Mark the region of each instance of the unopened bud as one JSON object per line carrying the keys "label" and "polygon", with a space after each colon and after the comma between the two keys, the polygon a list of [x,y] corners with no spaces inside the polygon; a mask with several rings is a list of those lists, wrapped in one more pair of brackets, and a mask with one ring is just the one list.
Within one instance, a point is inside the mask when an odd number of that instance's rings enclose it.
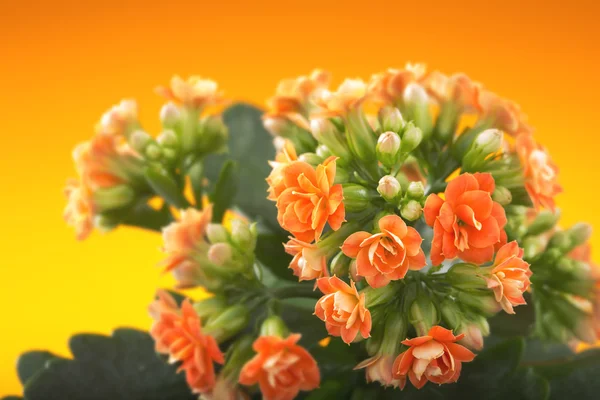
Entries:
{"label": "unopened bud", "polygon": [[425,190],[424,186],[422,182],[414,181],[408,185],[407,192],[407,196],[410,198],[417,200],[421,200],[424,195],[425,191]]}
{"label": "unopened bud", "polygon": [[423,212],[423,207],[418,201],[414,200],[409,200],[406,204],[401,207],[400,213],[403,218],[409,221],[415,221],[420,218]]}
{"label": "unopened bud", "polygon": [[545,247],[545,245],[541,237],[535,236],[527,236],[523,241],[523,247],[524,253],[523,258],[527,260],[531,260],[532,259],[543,251]]}
{"label": "unopened bud", "polygon": [[160,111],[160,119],[164,127],[172,128],[178,121],[180,117],[181,113],[178,107],[174,103],[171,102],[164,104]]}
{"label": "unopened bud", "polygon": [[356,260],[353,260],[350,264],[349,270],[351,279],[356,282],[360,282],[363,278],[364,279],[362,276],[358,275],[357,268],[357,264]]}
{"label": "unopened bud", "polygon": [[586,223],[577,223],[568,229],[569,236],[571,240],[571,244],[574,248],[587,242],[591,236],[592,232],[592,226]]}
{"label": "unopened bud", "polygon": [[467,306],[489,317],[497,313],[501,308],[499,304],[495,299],[494,295],[491,291],[487,291],[480,293],[461,291],[456,296],[457,301],[462,305]]}
{"label": "unopened bud", "polygon": [[426,91],[421,85],[415,83],[411,83],[406,86],[403,95],[403,99],[406,104],[425,104],[428,102],[429,98]]}
{"label": "unopened bud", "polygon": [[502,148],[503,140],[503,136],[502,132],[497,129],[487,129],[480,133],[475,140],[472,146],[472,149],[476,149],[485,154],[490,154],[496,152]]}
{"label": "unopened bud", "polygon": [[222,311],[227,307],[227,302],[225,298],[221,296],[215,296],[196,302],[193,305],[194,309],[201,319],[205,320],[213,315]]}
{"label": "unopened bud", "polygon": [[324,160],[316,154],[314,153],[302,153],[304,154],[300,155],[299,160],[307,163],[313,166],[314,167],[322,163]]}
{"label": "unopened bud", "polygon": [[206,153],[211,152],[221,152],[226,144],[228,133],[228,129],[220,116],[210,116],[203,119],[202,124],[200,143],[201,150]]}
{"label": "unopened bud", "polygon": [[233,241],[242,248],[251,251],[253,250],[256,244],[256,235],[254,231],[253,233],[254,228],[252,228],[245,222],[239,219],[234,219],[232,222],[232,230],[231,236]]}
{"label": "unopened bud", "polygon": [[459,263],[452,266],[446,274],[446,279],[452,286],[463,290],[476,289],[482,289],[487,286],[484,278],[480,277],[480,272],[476,266],[472,264],[463,263]]}
{"label": "unopened bud", "polygon": [[387,106],[382,108],[379,112],[379,119],[381,127],[384,131],[390,131],[398,133],[404,128],[405,122],[399,109],[395,107]]}
{"label": "unopened bud", "polygon": [[429,98],[424,88],[420,85],[416,83],[409,83],[405,89],[403,98],[406,108],[406,113],[411,120],[414,120],[415,124],[422,129],[423,135],[427,137],[431,134],[433,127],[432,115],[429,109]]}
{"label": "unopened bud", "polygon": [[286,133],[289,129],[290,121],[284,118],[276,118],[268,117],[263,120],[263,125],[265,129],[273,136],[277,137],[281,136],[283,137],[287,136]]}
{"label": "unopened bud", "polygon": [[551,247],[560,250],[564,252],[569,250],[572,246],[571,237],[567,231],[559,231],[555,232],[551,239],[550,238],[549,247]]}
{"label": "unopened bud", "polygon": [[340,251],[332,260],[330,264],[330,268],[331,274],[340,277],[348,276],[350,264],[352,260],[346,256]]}
{"label": "unopened bud", "polygon": [[320,118],[311,120],[311,131],[316,140],[327,147],[332,153],[344,159],[350,159],[350,154],[346,145],[342,140],[340,133],[332,122],[325,118]]}
{"label": "unopened bud", "polygon": [[227,242],[229,235],[227,231],[224,226],[220,224],[210,223],[206,229],[206,234],[210,243],[213,244]]}
{"label": "unopened bud", "polygon": [[439,322],[439,318],[437,309],[427,294],[420,293],[410,306],[409,315],[409,322],[416,328],[418,336],[426,335],[430,328]]}
{"label": "unopened bud", "polygon": [[178,147],[179,142],[178,138],[176,134],[173,130],[164,130],[157,138],[157,142],[162,146],[168,148],[174,149]]}
{"label": "unopened bud", "polygon": [[155,143],[151,143],[146,147],[145,152],[145,154],[147,158],[154,161],[159,160],[162,156],[162,149]]}
{"label": "unopened bud", "polygon": [[396,288],[392,285],[387,285],[380,288],[373,288],[369,286],[365,287],[365,289],[361,290],[361,294],[365,294],[365,304],[368,309],[381,305],[385,304],[395,298],[397,294]]}
{"label": "unopened bud", "polygon": [[512,201],[512,195],[510,191],[510,190],[505,187],[501,186],[496,186],[495,190],[492,195],[492,199],[496,202],[503,206],[505,206],[511,203]]}
{"label": "unopened bud", "polygon": [[224,266],[232,260],[233,254],[232,248],[229,244],[225,243],[218,243],[211,245],[208,251],[208,257],[209,261],[218,266]]}
{"label": "unopened bud", "polygon": [[288,329],[284,322],[280,317],[276,316],[270,316],[262,323],[260,331],[260,336],[275,336],[285,338],[288,334]]}
{"label": "unopened bud", "polygon": [[532,223],[528,226],[527,231],[527,235],[538,235],[547,231],[553,228],[559,220],[560,214],[559,212],[553,212],[546,210],[540,212],[535,218]]}
{"label": "unopened bud", "polygon": [[401,141],[401,145],[400,152],[406,154],[411,152],[418,147],[421,142],[423,138],[423,133],[421,129],[417,127],[410,121],[406,126],[402,135]]}
{"label": "unopened bud", "polygon": [[404,314],[395,312],[388,314],[385,323],[383,339],[380,348],[380,352],[385,355],[392,356],[396,356],[399,341],[406,337],[409,327]]}
{"label": "unopened bud", "polygon": [[129,140],[129,144],[130,142],[131,147],[139,153],[144,154],[146,148],[149,144],[153,142],[152,136],[142,130],[137,130],[131,133]]}
{"label": "unopened bud", "polygon": [[370,200],[372,197],[369,190],[363,186],[358,184],[352,183],[346,183],[342,184],[344,199],[344,204],[347,211],[352,212],[357,212],[365,210],[370,204]]}
{"label": "unopened bud", "polygon": [[[464,336],[459,342],[469,348],[475,350],[482,350],[484,343],[484,333],[480,325],[474,322],[466,322],[460,325],[462,326],[458,329],[457,334],[464,334]],[[487,325],[487,320],[483,319],[484,323],[488,326],[489,331],[489,325]]]}
{"label": "unopened bud", "polygon": [[347,113],[346,118],[346,137],[354,154],[363,162],[369,165],[376,159],[376,142],[375,133],[368,123],[366,118],[361,109],[357,108]]}
{"label": "unopened bud", "polygon": [[442,301],[440,305],[440,309],[442,317],[448,326],[452,329],[456,329],[460,324],[464,317],[459,307],[454,300],[447,298]]}
{"label": "unopened bud", "polygon": [[96,189],[93,193],[93,200],[95,205],[98,209],[101,212],[113,209],[121,208],[131,204],[135,198],[135,192],[129,185],[123,184],[110,187]]}
{"label": "unopened bud", "polygon": [[377,158],[382,164],[390,168],[397,164],[398,160],[398,156],[400,147],[400,138],[398,134],[392,131],[388,131],[383,133],[379,136],[376,148]]}
{"label": "unopened bud", "polygon": [[237,304],[227,308],[221,312],[216,314],[211,317],[205,327],[205,330],[216,338],[218,342],[223,342],[238,333],[247,326],[249,319],[249,310],[245,305]]}
{"label": "unopened bud", "polygon": [[396,178],[390,175],[386,175],[380,179],[378,185],[377,190],[380,195],[387,201],[393,203],[397,199],[401,192],[401,188],[400,184]]}
{"label": "unopened bud", "polygon": [[329,149],[324,145],[319,145],[316,149],[316,154],[324,160],[325,159],[333,155]]}

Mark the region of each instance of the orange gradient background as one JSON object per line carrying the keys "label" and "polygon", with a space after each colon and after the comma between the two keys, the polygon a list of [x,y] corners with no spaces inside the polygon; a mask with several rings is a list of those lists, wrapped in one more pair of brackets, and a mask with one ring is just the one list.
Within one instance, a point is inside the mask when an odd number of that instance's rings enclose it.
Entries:
{"label": "orange gradient background", "polygon": [[[422,61],[447,73],[463,71],[496,92],[520,103],[559,166],[565,193],[558,198],[565,226],[583,219],[600,228],[598,173],[598,95],[600,88],[598,5],[588,2],[540,2],[534,5],[519,1],[434,2],[398,1],[339,2],[309,1],[282,2],[248,1],[189,2],[119,1],[58,1],[3,1],[0,7],[0,104],[1,128],[0,169],[2,221],[0,275],[0,395],[20,392],[14,366],[19,353],[32,348],[45,348],[66,355],[69,335],[82,331],[108,333],[116,326],[150,327],[146,309],[156,287],[172,283],[154,267],[160,258],[158,234],[123,228],[107,235],[93,234],[86,242],[78,242],[61,217],[64,201],[62,189],[66,179],[74,175],[70,152],[76,143],[87,139],[102,112],[125,96],[138,99],[144,126],[156,132],[161,99],[152,93],[155,85],[167,83],[172,74],[198,74],[217,80],[230,98],[263,104],[281,78],[305,74],[316,66],[332,71],[337,83],[347,76],[367,78],[374,72],[410,61]],[[600,245],[600,234],[592,242]]]}

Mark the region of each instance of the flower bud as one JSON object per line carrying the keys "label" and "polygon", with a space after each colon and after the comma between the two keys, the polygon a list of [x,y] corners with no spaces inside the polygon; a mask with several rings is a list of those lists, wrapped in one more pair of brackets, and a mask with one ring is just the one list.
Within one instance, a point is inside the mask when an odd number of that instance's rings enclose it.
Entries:
{"label": "flower bud", "polygon": [[570,235],[569,235],[568,231],[559,231],[555,232],[551,239],[550,238],[549,247],[557,249],[563,252],[569,251],[572,246],[571,239]]}
{"label": "flower bud", "polygon": [[213,315],[222,311],[227,307],[227,301],[224,297],[220,296],[214,296],[194,303],[193,306],[196,312],[202,320],[209,318]]}
{"label": "flower bud", "polygon": [[173,130],[164,130],[157,138],[157,142],[163,147],[169,148],[172,149],[176,149],[178,146],[179,142],[178,138],[176,134]]}
{"label": "flower bud", "polygon": [[377,191],[387,202],[394,203],[401,193],[401,188],[400,184],[396,178],[390,175],[386,175],[380,179],[378,184]]}
{"label": "flower bud", "polygon": [[287,119],[281,118],[276,118],[268,117],[263,120],[263,126],[272,136],[277,137],[281,136],[283,137],[287,136],[286,133],[289,129],[290,123]]}
{"label": "flower bud", "polygon": [[340,133],[335,126],[330,120],[323,118],[311,120],[311,130],[313,135],[318,142],[324,145],[335,155],[344,159],[350,159],[350,153],[346,145],[342,139]]}
{"label": "flower bud", "polygon": [[352,110],[346,115],[346,137],[354,154],[363,162],[369,166],[376,158],[376,141],[375,134],[367,121],[365,116],[360,108]]}
{"label": "flower bud", "polygon": [[411,152],[418,147],[421,142],[423,138],[423,133],[421,129],[417,127],[410,121],[406,126],[402,135],[401,142],[400,152],[406,154]]}
{"label": "flower bud", "polygon": [[409,321],[415,328],[419,336],[426,335],[430,328],[439,322],[438,310],[427,294],[423,293],[419,293],[411,305],[409,312]]}
{"label": "flower bud", "polygon": [[500,186],[496,186],[495,190],[492,195],[492,199],[496,202],[503,206],[505,206],[511,203],[512,201],[512,193],[506,187]]}
{"label": "flower bud", "polygon": [[406,86],[403,96],[403,99],[405,104],[407,113],[410,119],[414,120],[416,125],[422,129],[424,136],[428,136],[432,132],[433,126],[432,117],[429,108],[429,98],[425,90],[421,85],[415,83],[411,83]]}
{"label": "flower bud", "polygon": [[571,242],[572,247],[576,247],[583,244],[587,242],[591,236],[592,232],[592,226],[586,223],[578,223],[569,228],[568,231]]}
{"label": "flower bud", "polygon": [[380,109],[379,114],[379,119],[381,127],[384,131],[390,131],[398,133],[406,124],[399,109],[395,107],[387,106]]}
{"label": "flower bud", "polygon": [[248,325],[249,319],[249,309],[244,305],[238,304],[229,307],[211,317],[208,321],[205,327],[205,330],[216,338],[218,342],[222,342],[237,334]]}
{"label": "flower bud", "polygon": [[541,237],[535,236],[527,236],[523,241],[523,248],[524,252],[523,259],[530,260],[541,253],[545,249],[545,245]]}
{"label": "flower bud", "polygon": [[538,235],[547,231],[553,228],[559,220],[560,214],[559,212],[553,212],[545,210],[538,213],[538,214],[533,221],[527,228],[527,235]]}
{"label": "flower bud", "polygon": [[398,156],[400,147],[400,138],[398,134],[392,131],[388,131],[383,133],[379,136],[376,148],[377,158],[384,166],[390,168],[397,164],[399,160]]}
{"label": "flower bud", "polygon": [[409,184],[409,185],[407,189],[407,196],[410,198],[417,200],[421,200],[425,193],[425,191],[424,186],[422,182],[414,181]]}
{"label": "flower bud", "polygon": [[155,161],[159,160],[162,156],[162,150],[157,144],[152,142],[145,149],[145,156],[149,159]]}
{"label": "flower bud", "polygon": [[333,155],[329,149],[324,145],[319,145],[316,149],[316,154],[324,160],[325,159]]}
{"label": "flower bud", "polygon": [[464,318],[464,316],[459,307],[454,300],[447,298],[442,301],[440,305],[440,309],[442,317],[450,329],[456,329],[461,323]]}
{"label": "flower bud", "polygon": [[218,152],[223,151],[227,141],[228,133],[228,129],[220,116],[210,116],[203,119],[200,131],[200,150],[205,153]]}
{"label": "flower bud", "polygon": [[262,324],[260,330],[260,336],[277,336],[282,338],[287,336],[289,332],[287,327],[284,322],[280,317],[274,315],[267,318]]}
{"label": "flower bud", "polygon": [[146,148],[149,144],[153,142],[152,136],[142,130],[137,130],[133,131],[129,139],[129,142],[132,148],[140,154],[144,154]]}
{"label": "flower bud", "polygon": [[128,184],[121,184],[110,187],[96,189],[93,193],[93,197],[94,203],[98,209],[99,212],[120,208],[130,205],[134,200],[136,196],[135,192]]}
{"label": "flower bud", "polygon": [[478,312],[483,314],[488,317],[497,313],[501,308],[491,291],[484,291],[480,293],[461,291],[456,296],[457,301],[463,306],[467,306]]}
{"label": "flower bud", "polygon": [[503,140],[503,133],[496,129],[487,129],[480,133],[479,133],[462,159],[462,166],[465,171],[475,171],[481,168],[490,154],[495,153],[502,148]]}
{"label": "flower bud", "polygon": [[410,200],[401,208],[400,213],[403,218],[409,221],[415,221],[420,218],[423,212],[423,207],[418,201],[414,200]]}
{"label": "flower bud", "polygon": [[359,212],[364,210],[370,206],[370,201],[373,197],[369,190],[363,186],[358,184],[352,183],[346,183],[342,184],[343,189],[344,203],[346,211],[351,212]]}
{"label": "flower bud", "polygon": [[465,336],[458,342],[474,350],[482,350],[484,343],[484,336],[489,335],[489,324],[485,318],[481,316],[478,316],[475,321],[465,321],[458,330],[456,334],[464,334]]}
{"label": "flower bud", "polygon": [[207,224],[206,234],[210,243],[213,244],[227,242],[229,235],[227,231],[223,225],[214,223]]}
{"label": "flower bud", "polygon": [[343,252],[339,252],[332,260],[330,263],[330,268],[331,274],[341,277],[348,275],[349,271],[350,264],[352,260],[343,254]]}
{"label": "flower bud", "polygon": [[300,155],[299,160],[307,163],[313,166],[314,167],[322,163],[324,160],[316,154],[314,153],[304,153]]}
{"label": "flower bud", "polygon": [[232,222],[232,231],[231,235],[233,242],[240,246],[240,247],[249,251],[253,251],[255,247],[256,243],[256,236],[255,227],[251,227],[245,222],[239,219],[234,219]]}
{"label": "flower bud", "polygon": [[232,248],[229,244],[225,243],[217,243],[212,245],[211,245],[208,251],[208,257],[209,261],[218,266],[224,266],[232,260],[233,256],[233,252]]}
{"label": "flower bud", "polygon": [[173,102],[168,102],[161,107],[160,114],[160,120],[164,127],[173,128],[179,120],[181,113],[178,107]]}
{"label": "flower bud", "polygon": [[357,265],[356,260],[352,260],[350,264],[349,271],[351,279],[356,282],[360,282],[364,278],[357,273]]}
{"label": "flower bud", "polygon": [[360,291],[361,294],[365,294],[365,306],[370,309],[379,305],[385,304],[395,298],[397,294],[396,288],[392,285],[387,285],[380,288],[373,288],[370,286],[365,287],[364,289]]}
{"label": "flower bud", "polygon": [[483,289],[487,287],[485,279],[480,276],[480,272],[476,266],[472,264],[459,263],[452,266],[446,274],[446,279],[452,286],[462,290],[477,289]]}
{"label": "flower bud", "polygon": [[388,314],[385,323],[384,333],[380,349],[380,353],[392,356],[396,356],[398,346],[400,341],[406,338],[409,327],[404,315],[396,312]]}

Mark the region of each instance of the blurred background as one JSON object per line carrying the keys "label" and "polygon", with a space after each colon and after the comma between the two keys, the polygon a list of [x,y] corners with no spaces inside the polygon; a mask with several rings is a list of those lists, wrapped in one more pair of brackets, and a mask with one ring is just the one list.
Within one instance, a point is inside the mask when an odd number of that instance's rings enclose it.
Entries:
{"label": "blurred background", "polygon": [[[108,235],[94,233],[86,242],[77,242],[72,231],[61,221],[64,202],[62,190],[67,178],[75,176],[70,153],[75,144],[92,136],[94,124],[106,109],[124,97],[137,98],[143,125],[153,133],[159,128],[158,112],[163,100],[153,93],[154,86],[167,83],[173,74],[196,74],[217,80],[230,98],[262,105],[273,92],[279,79],[308,73],[317,66],[332,71],[336,85],[345,77],[367,77],[388,67],[401,67],[408,61],[421,62],[447,73],[464,72],[499,94],[519,102],[535,127],[538,140],[545,144],[559,166],[565,193],[558,197],[564,226],[585,219],[600,228],[597,146],[600,142],[597,129],[600,58],[599,4],[589,1],[558,2],[486,1],[405,2],[401,1],[338,2],[306,0],[299,2],[263,1],[101,1],[50,1],[0,2],[0,37],[1,214],[0,308],[1,312],[0,395],[20,392],[15,370],[17,356],[27,349],[45,348],[66,356],[68,336],[81,331],[107,333],[119,325],[147,329],[151,323],[146,310],[156,288],[172,284],[155,266],[160,259],[158,234],[122,228]],[[600,246],[600,233],[591,242]]]}

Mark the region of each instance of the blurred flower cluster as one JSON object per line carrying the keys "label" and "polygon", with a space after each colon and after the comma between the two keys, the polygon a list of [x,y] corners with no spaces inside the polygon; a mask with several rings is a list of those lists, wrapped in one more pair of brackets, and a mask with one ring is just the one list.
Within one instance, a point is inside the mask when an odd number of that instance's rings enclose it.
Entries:
{"label": "blurred flower cluster", "polygon": [[403,389],[409,383],[419,389],[429,382],[440,385],[459,381],[463,363],[472,362],[490,332],[489,319],[499,313],[518,314],[521,306],[533,307],[536,316],[532,334],[541,339],[573,344],[596,341],[600,334],[600,270],[590,261],[590,226],[582,224],[560,229],[555,197],[561,192],[557,168],[518,106],[462,74],[447,75],[411,64],[402,69],[390,69],[372,76],[370,80],[346,79],[335,89],[330,88],[330,75],[322,70],[280,83],[261,121],[272,137],[276,151],[266,183],[278,225],[290,235],[283,247],[290,257],[288,280],[276,275],[263,254],[280,250],[265,245],[264,237],[276,235],[276,229],[268,231],[262,218],[250,218],[237,208],[224,219],[225,211],[236,206],[230,188],[236,185],[232,165],[224,164],[215,183],[206,179],[207,158],[227,151],[228,131],[216,106],[224,102],[215,82],[194,77],[184,80],[178,77],[156,91],[168,100],[159,113],[163,130],[155,138],[142,128],[134,101],[125,100],[103,115],[91,140],[75,148],[74,157],[79,179],[68,183],[65,218],[82,240],[96,227],[104,231],[124,224],[163,231],[165,257],[161,265],[175,276],[178,290],[203,286],[211,295],[196,302],[161,289],[150,308],[156,350],[178,364],[192,390],[206,399],[243,399],[259,390],[266,400],[288,400],[320,386],[321,374],[313,346],[301,341],[312,327],[290,329],[288,303],[323,325],[329,336],[362,349],[362,360],[350,367],[364,371],[366,381]]}

